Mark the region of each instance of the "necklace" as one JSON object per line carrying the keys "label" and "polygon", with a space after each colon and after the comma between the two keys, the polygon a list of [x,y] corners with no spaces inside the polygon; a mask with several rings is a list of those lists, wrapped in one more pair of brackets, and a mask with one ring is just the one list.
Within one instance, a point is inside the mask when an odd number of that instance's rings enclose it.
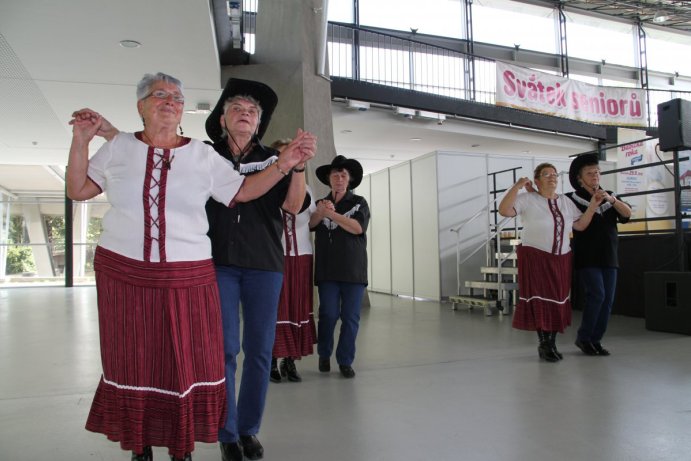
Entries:
{"label": "necklace", "polygon": [[170,170],[172,169],[172,163],[175,157],[175,151],[178,146],[182,143],[183,138],[175,134],[175,141],[171,147],[161,147],[155,146],[151,139],[146,133],[145,131],[142,131],[142,138],[147,144],[155,149],[171,150],[169,158],[164,151],[163,155],[155,152],[153,154],[159,157],[163,168]]}
{"label": "necklace", "polygon": [[142,131],[142,137],[145,142],[151,146],[155,148],[168,149],[174,149],[178,147],[179,147],[182,138],[178,135],[176,133],[174,143],[172,143],[172,145],[167,146],[165,145],[161,146],[157,146],[146,133],[145,131]]}

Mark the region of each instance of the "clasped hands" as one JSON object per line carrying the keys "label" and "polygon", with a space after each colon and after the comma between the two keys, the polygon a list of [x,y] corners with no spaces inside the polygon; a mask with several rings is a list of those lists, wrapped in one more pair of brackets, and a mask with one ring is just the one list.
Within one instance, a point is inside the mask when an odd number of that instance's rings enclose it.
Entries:
{"label": "clasped hands", "polygon": [[291,169],[297,166],[302,168],[306,162],[313,158],[316,154],[316,146],[317,140],[316,136],[309,132],[298,129],[297,134],[291,143],[286,146],[279,155],[280,166],[285,167],[285,169]]}
{"label": "clasped hands", "polygon": [[329,217],[330,213],[335,213],[335,205],[331,200],[323,199],[317,202],[316,205],[317,206],[316,213],[318,216],[325,217]]}

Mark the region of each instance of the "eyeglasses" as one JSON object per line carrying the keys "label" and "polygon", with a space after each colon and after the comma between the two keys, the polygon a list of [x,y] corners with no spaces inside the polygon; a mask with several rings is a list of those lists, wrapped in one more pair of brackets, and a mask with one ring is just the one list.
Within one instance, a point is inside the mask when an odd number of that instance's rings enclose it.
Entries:
{"label": "eyeglasses", "polygon": [[558,178],[559,176],[559,174],[557,173],[542,173],[539,175],[543,178]]}
{"label": "eyeglasses", "polygon": [[244,106],[240,104],[231,104],[228,108],[228,110],[233,112],[236,113],[245,113],[245,112],[252,116],[257,116],[259,112],[257,108],[253,106],[250,107]]}
{"label": "eyeglasses", "polygon": [[183,95],[179,93],[170,93],[166,91],[162,90],[156,90],[147,95],[142,99],[146,99],[153,96],[155,99],[165,100],[172,96],[173,101],[177,103],[184,104],[185,99]]}

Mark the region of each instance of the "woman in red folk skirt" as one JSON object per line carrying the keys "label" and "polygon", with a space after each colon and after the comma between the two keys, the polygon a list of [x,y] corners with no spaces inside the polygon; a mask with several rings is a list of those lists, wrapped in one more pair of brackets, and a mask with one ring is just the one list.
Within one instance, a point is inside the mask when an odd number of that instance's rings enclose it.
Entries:
{"label": "woman in red folk skirt", "polygon": [[[559,176],[555,167],[548,163],[542,163],[535,168],[533,181],[526,177],[521,178],[509,189],[499,205],[499,213],[506,217],[519,216],[522,224],[521,243],[517,250],[518,264],[519,301],[513,317],[513,328],[537,332],[539,341],[538,356],[549,362],[559,361],[562,357],[556,346],[556,334],[564,332],[571,323],[571,304],[570,299],[571,277],[571,254],[569,238],[572,229],[583,230],[588,226],[602,197],[598,194],[594,195],[585,213],[581,213],[569,198],[556,192]],[[528,193],[518,193],[524,187]]]}
{"label": "woman in red folk skirt", "polygon": [[[136,133],[121,133],[95,111],[84,109],[73,113],[73,133],[67,173],[67,195],[74,200],[87,200],[105,192],[111,206],[103,219],[103,228],[94,259],[98,305],[101,354],[103,371],[86,424],[88,430],[102,434],[132,453],[132,461],[152,461],[154,446],[166,447],[171,460],[190,461],[195,442],[216,442],[226,419],[226,398],[222,323],[215,269],[212,261],[205,204],[210,197],[226,205],[256,199],[284,177],[274,169],[244,178],[210,146],[177,133],[184,107],[182,83],[172,76],[158,73],[145,75],[137,86],[137,108],[145,129]],[[289,170],[307,156],[297,144],[284,149],[279,170]],[[89,159],[89,143],[96,135],[105,137],[108,141]]]}
{"label": "woman in red folk skirt", "polygon": [[[297,215],[283,212],[283,222],[284,232],[282,238],[284,249],[284,276],[278,309],[275,340],[272,355],[270,378],[272,382],[279,383],[284,378],[292,382],[301,382],[301,378],[294,361],[313,353],[313,346],[316,342],[316,330],[313,314],[313,252],[309,227],[309,219],[316,207],[308,185],[308,193],[311,199],[309,207]],[[277,140],[270,146],[281,151],[291,140]],[[278,358],[283,358],[279,367]]]}

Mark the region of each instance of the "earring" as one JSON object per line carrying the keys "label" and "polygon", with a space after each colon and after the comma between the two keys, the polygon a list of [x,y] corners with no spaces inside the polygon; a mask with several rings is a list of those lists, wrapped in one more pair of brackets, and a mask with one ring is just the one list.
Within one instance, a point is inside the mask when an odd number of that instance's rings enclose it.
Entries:
{"label": "earring", "polygon": [[179,125],[179,127],[180,135],[183,136],[184,134],[184,132],[181,125]]}

